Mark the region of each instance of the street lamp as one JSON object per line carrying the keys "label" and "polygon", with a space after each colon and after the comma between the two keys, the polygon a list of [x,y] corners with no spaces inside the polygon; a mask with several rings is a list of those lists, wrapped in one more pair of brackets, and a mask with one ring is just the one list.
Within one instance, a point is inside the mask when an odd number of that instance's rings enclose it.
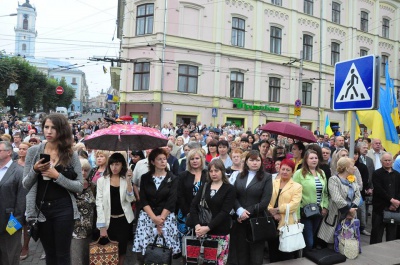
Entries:
{"label": "street lamp", "polygon": [[17,16],[17,13],[11,13],[13,14],[4,15],[0,15],[0,17],[4,17],[13,16]]}

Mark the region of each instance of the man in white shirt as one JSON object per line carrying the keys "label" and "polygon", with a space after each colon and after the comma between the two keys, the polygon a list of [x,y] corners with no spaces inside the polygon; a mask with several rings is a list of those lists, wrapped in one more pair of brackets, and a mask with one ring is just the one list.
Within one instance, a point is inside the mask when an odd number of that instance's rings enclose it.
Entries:
{"label": "man in white shirt", "polygon": [[190,141],[189,130],[188,128],[184,128],[182,138],[183,136],[184,142],[184,144],[188,143]]}
{"label": "man in white shirt", "polygon": [[371,147],[373,147],[369,150],[368,151],[367,156],[371,158],[372,159],[374,163],[375,169],[376,170],[382,167],[381,160],[381,158],[384,152],[382,149],[382,147],[381,140],[376,138],[372,140]]}

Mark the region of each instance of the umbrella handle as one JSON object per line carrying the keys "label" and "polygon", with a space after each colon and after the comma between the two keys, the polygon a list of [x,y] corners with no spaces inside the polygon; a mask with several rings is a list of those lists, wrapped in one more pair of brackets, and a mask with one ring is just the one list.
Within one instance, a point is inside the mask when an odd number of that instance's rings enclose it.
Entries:
{"label": "umbrella handle", "polygon": [[121,133],[125,131],[126,130],[122,129],[119,131],[118,138],[118,139],[121,143]]}

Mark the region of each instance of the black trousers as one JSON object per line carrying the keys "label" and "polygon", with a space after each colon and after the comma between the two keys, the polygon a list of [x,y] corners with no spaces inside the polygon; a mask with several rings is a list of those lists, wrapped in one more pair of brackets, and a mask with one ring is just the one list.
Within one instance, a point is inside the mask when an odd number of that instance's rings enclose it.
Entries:
{"label": "black trousers", "polygon": [[370,244],[371,244],[381,243],[383,236],[385,228],[386,230],[386,241],[389,241],[396,240],[397,226],[398,225],[386,223],[383,222],[383,213],[380,213],[372,212],[372,227],[370,240]]}
{"label": "black trousers", "polygon": [[[251,243],[246,240],[246,234],[247,222],[241,223],[235,222],[232,228],[230,235],[230,242],[229,249],[228,264],[243,265],[261,265],[263,262],[263,258],[265,241]],[[236,255],[232,254],[235,253]]]}
{"label": "black trousers", "polygon": [[71,265],[71,260],[70,249],[74,224],[73,208],[70,196],[56,201],[45,201],[42,207],[41,211],[46,218],[46,222],[39,222],[39,234],[46,256],[46,265]]}

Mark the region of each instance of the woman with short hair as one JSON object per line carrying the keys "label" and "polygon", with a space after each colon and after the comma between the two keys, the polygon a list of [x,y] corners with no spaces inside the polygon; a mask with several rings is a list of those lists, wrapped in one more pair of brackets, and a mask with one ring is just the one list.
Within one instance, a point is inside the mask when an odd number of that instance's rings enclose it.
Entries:
{"label": "woman with short hair", "polygon": [[[177,254],[181,252],[180,243],[178,239],[178,232],[175,215],[175,209],[177,197],[177,191],[178,181],[177,177],[170,172],[167,167],[167,154],[165,150],[161,148],[157,148],[152,150],[148,157],[149,165],[149,172],[141,176],[140,191],[140,199],[139,206],[141,210],[139,215],[136,233],[133,245],[133,252],[137,252],[139,260],[142,260],[146,250],[147,245],[153,242],[156,236],[162,234],[168,247],[172,248],[173,254]],[[160,236],[157,242],[162,245],[163,241]]]}
{"label": "woman with short hair", "polygon": [[332,176],[329,180],[329,188],[330,200],[328,212],[323,221],[319,230],[318,237],[328,243],[334,244],[334,234],[337,224],[346,218],[348,219],[352,219],[356,218],[357,209],[361,199],[361,195],[354,175],[356,168],[354,165],[354,160],[347,157],[342,157],[337,162],[337,174]]}

